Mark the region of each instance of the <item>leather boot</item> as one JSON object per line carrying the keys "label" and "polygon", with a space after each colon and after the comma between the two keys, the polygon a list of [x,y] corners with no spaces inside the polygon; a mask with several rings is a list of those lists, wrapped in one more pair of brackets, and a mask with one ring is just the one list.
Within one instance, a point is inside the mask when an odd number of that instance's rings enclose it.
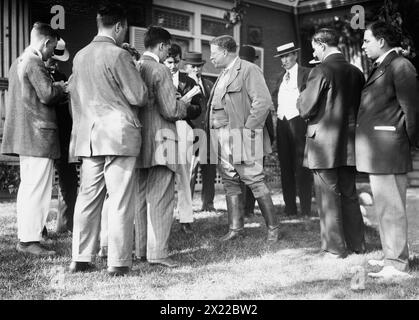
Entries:
{"label": "leather boot", "polygon": [[268,231],[267,242],[274,242],[278,241],[279,235],[279,225],[277,221],[277,218],[274,211],[274,207],[271,196],[270,194],[265,194],[264,196],[257,198],[258,204],[262,214],[265,220],[266,226],[268,227]]}
{"label": "leather boot", "polygon": [[236,238],[243,235],[244,223],[241,200],[242,200],[240,195],[233,195],[231,196],[226,196],[227,207],[228,215],[229,228],[229,232],[220,239],[220,241],[228,241]]}

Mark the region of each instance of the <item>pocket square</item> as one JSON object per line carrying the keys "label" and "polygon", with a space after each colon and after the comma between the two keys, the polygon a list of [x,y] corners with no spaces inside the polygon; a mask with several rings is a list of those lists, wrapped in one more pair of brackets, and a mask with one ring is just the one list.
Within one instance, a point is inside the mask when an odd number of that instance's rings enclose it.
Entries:
{"label": "pocket square", "polygon": [[392,126],[374,126],[374,130],[379,131],[396,131],[396,127]]}

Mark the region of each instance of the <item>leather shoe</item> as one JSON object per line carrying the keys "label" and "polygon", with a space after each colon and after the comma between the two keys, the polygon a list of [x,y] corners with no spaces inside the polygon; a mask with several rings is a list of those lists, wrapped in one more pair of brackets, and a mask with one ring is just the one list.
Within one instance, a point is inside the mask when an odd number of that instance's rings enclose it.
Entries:
{"label": "leather shoe", "polygon": [[375,266],[384,267],[384,260],[380,260],[370,259],[372,260],[368,260],[368,264],[371,266]]}
{"label": "leather shoe", "polygon": [[202,206],[201,211],[216,211],[216,210],[213,205],[205,205],[207,206]]}
{"label": "leather shoe", "polygon": [[93,270],[96,268],[91,263],[85,262],[72,261],[68,269],[68,270],[70,273],[83,272],[88,272]]}
{"label": "leather shoe", "polygon": [[323,257],[323,258],[334,259],[343,259],[347,257],[347,253],[346,252],[342,254],[336,254],[331,252],[325,251],[324,250]]}
{"label": "leather shoe", "polygon": [[112,267],[112,266],[107,268],[107,273],[111,276],[123,276],[129,273],[130,269],[130,268],[126,266],[116,267]]}
{"label": "leather shoe", "polygon": [[396,278],[409,278],[413,277],[409,274],[405,272],[401,271],[397,269],[393,266],[387,265],[388,266],[384,266],[382,270],[378,272],[374,273],[368,273],[368,277],[369,276],[373,278],[380,278],[386,280],[390,280]]}
{"label": "leather shoe", "polygon": [[235,239],[240,237],[243,236],[244,233],[242,229],[240,230],[229,230],[229,232],[227,234],[220,238],[220,241],[227,241]]}
{"label": "leather shoe", "polygon": [[189,234],[193,234],[193,229],[192,231],[191,224],[189,223],[181,223],[181,231],[186,234],[191,235]]}
{"label": "leather shoe", "polygon": [[32,254],[38,256],[51,256],[56,254],[56,252],[51,250],[48,250],[44,248],[39,244],[41,243],[33,243],[27,246],[20,243],[18,243],[16,247],[17,252]]}
{"label": "leather shoe", "polygon": [[152,260],[148,260],[150,264],[155,265],[159,265],[164,266],[169,268],[173,268],[178,267],[178,265],[175,261],[168,257],[167,258]]}

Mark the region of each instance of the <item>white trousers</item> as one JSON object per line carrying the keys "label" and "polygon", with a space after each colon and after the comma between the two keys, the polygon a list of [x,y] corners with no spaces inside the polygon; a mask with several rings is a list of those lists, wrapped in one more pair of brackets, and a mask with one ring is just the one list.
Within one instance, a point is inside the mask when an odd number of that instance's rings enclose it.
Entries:
{"label": "white trousers", "polygon": [[174,215],[178,217],[180,223],[193,223],[193,215],[192,198],[190,186],[191,172],[192,149],[193,139],[193,129],[188,125],[186,121],[176,121],[176,124],[178,136],[178,140],[179,166],[175,176],[177,195],[177,204]]}
{"label": "white trousers", "polygon": [[19,186],[17,197],[17,217],[18,237],[21,242],[39,242],[42,238],[42,232],[47,220],[51,200],[53,175],[54,171],[54,163],[52,159],[47,158],[20,156],[20,176],[21,182]]}

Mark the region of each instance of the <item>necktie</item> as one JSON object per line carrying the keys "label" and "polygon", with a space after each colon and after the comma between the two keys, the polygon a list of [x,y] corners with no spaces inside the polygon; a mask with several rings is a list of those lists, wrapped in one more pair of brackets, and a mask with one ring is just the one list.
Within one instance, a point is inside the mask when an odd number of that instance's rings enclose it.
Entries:
{"label": "necktie", "polygon": [[285,81],[288,83],[290,79],[290,74],[288,70],[285,75]]}

